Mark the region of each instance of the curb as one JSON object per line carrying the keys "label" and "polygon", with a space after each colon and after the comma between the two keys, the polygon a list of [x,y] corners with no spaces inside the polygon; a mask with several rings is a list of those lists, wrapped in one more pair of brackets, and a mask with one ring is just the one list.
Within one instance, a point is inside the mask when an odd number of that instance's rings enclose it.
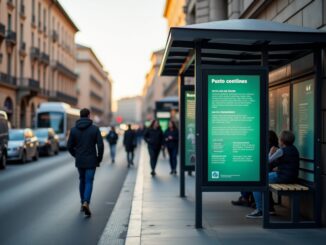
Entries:
{"label": "curb", "polygon": [[125,244],[126,237],[128,230],[128,225],[130,220],[130,216],[132,208],[133,199],[136,181],[136,179],[139,174],[139,169],[142,169],[142,158],[144,146],[142,143],[140,151],[140,155],[137,168],[133,168],[129,169],[128,173],[124,182],[118,198],[113,210],[108,221],[98,242],[97,245],[121,245]]}
{"label": "curb", "polygon": [[144,166],[144,162],[148,162],[148,155],[146,152],[146,148],[144,144],[143,143],[140,154],[138,170],[136,183],[133,196],[131,212],[129,220],[129,225],[125,245],[140,245],[141,243],[142,216],[143,193],[144,171],[143,172]]}

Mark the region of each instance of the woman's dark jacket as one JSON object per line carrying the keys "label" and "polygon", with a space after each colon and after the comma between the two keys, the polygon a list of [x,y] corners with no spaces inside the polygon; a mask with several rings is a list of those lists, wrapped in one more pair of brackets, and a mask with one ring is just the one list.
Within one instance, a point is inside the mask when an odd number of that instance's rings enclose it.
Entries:
{"label": "woman's dark jacket", "polygon": [[[179,140],[179,134],[178,129],[170,130],[169,128],[165,131],[164,136],[164,143],[167,148],[178,148]],[[170,135],[172,138],[173,139],[169,139]]]}
{"label": "woman's dark jacket", "polygon": [[163,133],[161,129],[162,128],[153,129],[155,128],[149,128],[145,131],[144,135],[144,139],[148,145],[148,147],[149,147],[155,150],[160,150],[162,146],[163,142]]}
{"label": "woman's dark jacket", "polygon": [[133,151],[136,146],[137,142],[136,144],[136,134],[134,130],[128,129],[126,132],[125,130],[123,144],[124,144],[126,151]]}
{"label": "woman's dark jacket", "polygon": [[75,163],[77,168],[94,168],[98,166],[102,160],[104,151],[103,139],[102,139],[100,131],[93,123],[90,119],[86,118],[82,118],[77,121],[75,126],[71,129],[67,145],[67,147],[70,153],[75,159]]}

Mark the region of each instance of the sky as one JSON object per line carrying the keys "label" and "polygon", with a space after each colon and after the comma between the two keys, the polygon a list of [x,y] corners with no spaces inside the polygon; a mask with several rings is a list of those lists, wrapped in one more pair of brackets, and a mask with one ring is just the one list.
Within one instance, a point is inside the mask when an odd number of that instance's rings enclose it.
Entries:
{"label": "sky", "polygon": [[151,65],[150,61],[151,53],[165,47],[168,32],[167,23],[163,16],[165,0],[61,0],[59,1],[80,30],[76,37],[76,42],[91,47],[113,79],[113,98],[114,100],[124,97],[132,96],[141,94],[146,74],[149,70]]}

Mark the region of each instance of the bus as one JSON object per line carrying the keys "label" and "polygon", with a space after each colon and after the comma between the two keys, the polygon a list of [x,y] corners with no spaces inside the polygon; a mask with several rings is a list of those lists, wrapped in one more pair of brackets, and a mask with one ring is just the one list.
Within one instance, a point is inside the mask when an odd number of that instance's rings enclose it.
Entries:
{"label": "bus", "polygon": [[71,128],[75,126],[75,122],[79,119],[80,114],[78,109],[73,108],[68,104],[60,102],[47,102],[39,104],[41,106],[37,109],[36,116],[36,128],[53,128],[55,132],[59,138],[59,144],[60,148],[66,148],[69,135]]}

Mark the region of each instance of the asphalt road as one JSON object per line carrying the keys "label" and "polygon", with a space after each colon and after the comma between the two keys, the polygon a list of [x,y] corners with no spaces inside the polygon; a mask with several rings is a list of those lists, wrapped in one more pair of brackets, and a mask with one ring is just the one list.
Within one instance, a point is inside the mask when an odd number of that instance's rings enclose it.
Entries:
{"label": "asphalt road", "polygon": [[30,162],[24,165],[20,164],[12,164],[8,165],[6,170],[0,172],[0,245],[12,245],[23,245],[54,244],[58,245],[73,244],[96,244],[99,239],[108,220],[119,194],[127,173],[126,156],[124,150],[120,144],[117,150],[117,158],[115,164],[111,164],[108,155],[109,152],[106,144],[104,160],[96,172],[91,203],[92,218],[86,218],[80,211],[80,204],[78,188],[79,181],[73,158],[66,152],[60,152],[59,156],[47,157],[42,157],[38,162]]}

